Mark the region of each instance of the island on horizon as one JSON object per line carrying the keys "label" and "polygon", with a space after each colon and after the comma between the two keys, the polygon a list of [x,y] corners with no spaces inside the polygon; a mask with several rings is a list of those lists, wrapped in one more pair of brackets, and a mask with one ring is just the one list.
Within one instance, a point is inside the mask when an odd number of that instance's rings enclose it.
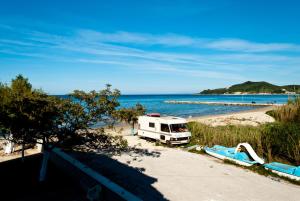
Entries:
{"label": "island on horizon", "polygon": [[199,94],[206,95],[219,94],[217,95],[224,94],[236,95],[253,94],[265,95],[274,94],[284,94],[293,95],[300,94],[300,85],[288,85],[280,86],[276,85],[263,81],[259,82],[247,81],[246,82],[239,84],[233,85],[227,88],[207,89],[200,92]]}

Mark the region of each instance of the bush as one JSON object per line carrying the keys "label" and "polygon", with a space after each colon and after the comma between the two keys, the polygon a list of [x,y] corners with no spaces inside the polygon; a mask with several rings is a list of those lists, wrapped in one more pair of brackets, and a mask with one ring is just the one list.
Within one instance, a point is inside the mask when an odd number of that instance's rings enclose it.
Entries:
{"label": "bush", "polygon": [[286,161],[300,165],[300,124],[290,123],[274,122],[276,123],[266,124],[262,130],[262,143],[264,151],[264,154],[270,162],[274,159]]}

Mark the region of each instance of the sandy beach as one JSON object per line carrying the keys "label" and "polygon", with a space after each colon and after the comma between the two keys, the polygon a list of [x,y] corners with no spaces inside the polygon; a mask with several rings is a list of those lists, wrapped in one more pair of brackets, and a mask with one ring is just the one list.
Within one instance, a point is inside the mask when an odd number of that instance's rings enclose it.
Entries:
{"label": "sandy beach", "polygon": [[275,122],[274,118],[266,114],[266,112],[275,108],[277,107],[275,106],[271,106],[267,107],[263,107],[250,110],[233,113],[226,114],[214,115],[205,116],[188,118],[188,122],[194,121],[202,123],[213,126],[237,125],[245,125],[258,126],[258,125],[270,122]]}
{"label": "sandy beach", "polygon": [[[274,109],[278,107],[276,106],[267,106],[269,107],[264,107],[256,108],[252,110],[248,110],[231,113],[225,114],[198,116],[187,118],[188,123],[189,122],[193,122],[193,121],[206,124],[212,126],[238,125],[244,125],[257,126],[265,123],[274,122],[275,120],[274,118],[266,114],[266,112]],[[130,126],[123,123],[119,123],[121,124],[116,125],[114,129],[115,130],[106,130],[113,133],[125,135],[130,134]]]}

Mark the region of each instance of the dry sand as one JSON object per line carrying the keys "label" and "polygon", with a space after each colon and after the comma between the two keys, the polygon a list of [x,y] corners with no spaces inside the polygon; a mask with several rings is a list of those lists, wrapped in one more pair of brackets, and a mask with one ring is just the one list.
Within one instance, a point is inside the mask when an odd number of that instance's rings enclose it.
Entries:
{"label": "dry sand", "polygon": [[194,121],[202,123],[213,126],[235,125],[250,125],[255,126],[266,123],[270,122],[274,122],[274,118],[266,114],[266,110],[267,111],[274,109],[276,107],[270,106],[272,107],[265,107],[248,111],[244,111],[235,113],[218,115],[208,116],[197,117],[189,118],[188,121]]}

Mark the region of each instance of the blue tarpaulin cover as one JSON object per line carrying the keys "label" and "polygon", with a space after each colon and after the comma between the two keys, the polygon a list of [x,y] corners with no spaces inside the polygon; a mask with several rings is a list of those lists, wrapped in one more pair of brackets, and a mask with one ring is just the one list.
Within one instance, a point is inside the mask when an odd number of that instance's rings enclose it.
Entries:
{"label": "blue tarpaulin cover", "polygon": [[237,160],[251,164],[257,164],[258,162],[252,160],[247,154],[243,152],[239,152],[235,153],[235,147],[232,147],[230,148],[218,145],[214,145],[212,148],[206,147],[205,146],[205,150],[216,153],[216,154],[223,155],[223,156]]}
{"label": "blue tarpaulin cover", "polygon": [[272,162],[272,163],[265,164],[264,166],[269,169],[284,173],[300,177],[300,166],[294,166],[280,163],[276,162]]}

